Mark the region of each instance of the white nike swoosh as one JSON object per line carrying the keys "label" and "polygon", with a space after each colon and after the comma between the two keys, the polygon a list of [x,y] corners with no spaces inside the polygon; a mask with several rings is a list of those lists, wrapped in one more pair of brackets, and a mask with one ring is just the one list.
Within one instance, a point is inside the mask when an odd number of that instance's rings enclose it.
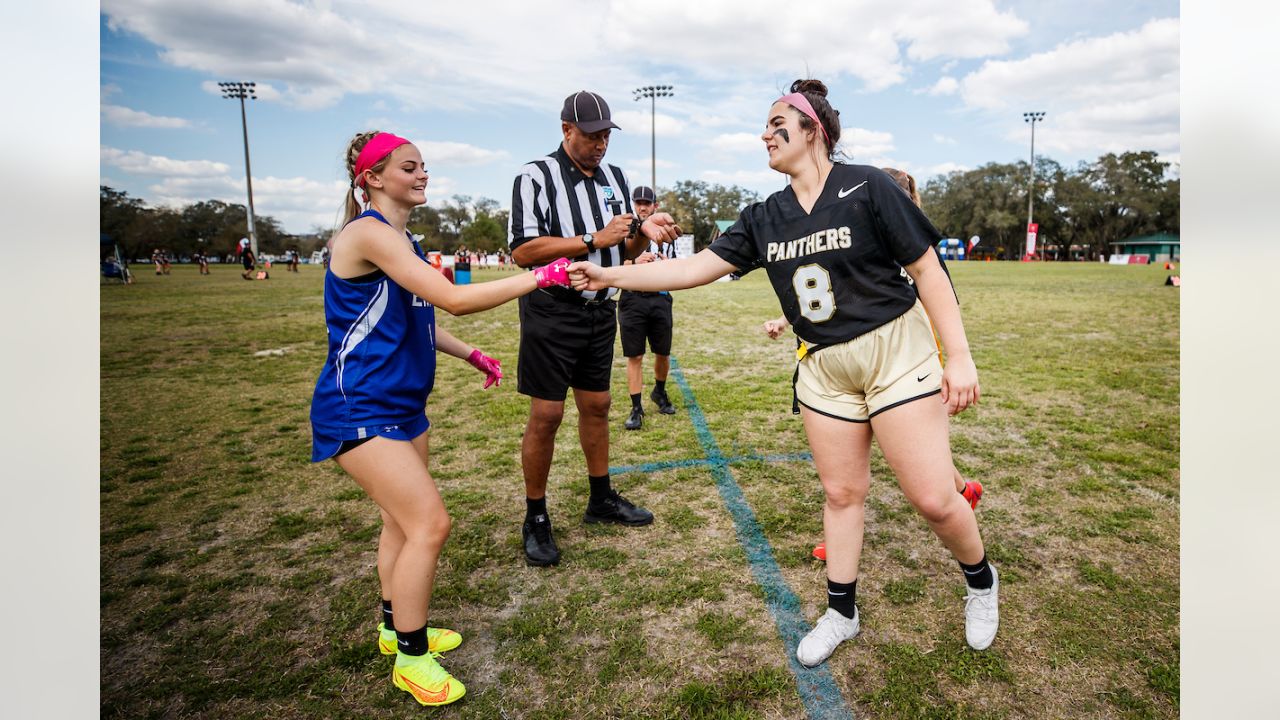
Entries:
{"label": "white nike swoosh", "polygon": [[863,181],[863,182],[847,190],[842,188],[838,193],[838,198],[844,198],[859,188],[863,185],[865,185],[867,181]]}

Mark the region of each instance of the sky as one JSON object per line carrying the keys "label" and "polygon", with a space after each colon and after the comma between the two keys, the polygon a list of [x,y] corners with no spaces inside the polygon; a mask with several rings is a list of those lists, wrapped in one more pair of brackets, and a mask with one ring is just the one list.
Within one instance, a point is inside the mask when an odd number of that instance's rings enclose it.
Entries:
{"label": "sky", "polygon": [[[798,77],[825,81],[844,128],[839,148],[850,162],[904,168],[922,181],[941,173],[1028,159],[1032,134],[1022,112],[1046,112],[1035,130],[1035,152],[1070,167],[1110,152],[1152,150],[1179,168],[1180,23],[1178,2],[926,0],[784,3],[735,0],[462,3],[319,0],[225,0],[217,3],[162,0],[103,0],[100,7],[100,181],[155,206],[180,206],[208,198],[243,204],[247,196],[239,101],[221,97],[217,81],[255,81],[259,98],[246,104],[255,210],[296,234],[334,226],[347,184],[342,156],[350,136],[369,128],[396,132],[417,144],[429,169],[428,202],[437,206],[457,195],[491,198],[509,209],[513,177],[521,164],[555,150],[561,138],[559,112],[565,96],[586,88],[607,100],[617,125],[605,160],[623,167],[634,184],[651,184],[651,142],[656,142],[658,187],[689,179],[745,187],[764,196],[783,187],[785,177],[769,169],[760,136],[769,106]],[[655,84],[673,85],[674,97],[635,100],[634,89]]]}

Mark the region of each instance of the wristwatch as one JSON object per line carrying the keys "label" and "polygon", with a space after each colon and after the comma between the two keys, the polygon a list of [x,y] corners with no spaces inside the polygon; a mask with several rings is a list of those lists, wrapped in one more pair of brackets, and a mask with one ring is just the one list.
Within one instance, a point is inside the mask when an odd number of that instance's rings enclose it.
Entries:
{"label": "wristwatch", "polygon": [[591,232],[583,233],[582,239],[589,252],[597,250],[594,244],[594,236]]}
{"label": "wristwatch", "polygon": [[641,227],[644,221],[637,217],[633,219],[629,231],[629,236],[635,237],[639,232]]}

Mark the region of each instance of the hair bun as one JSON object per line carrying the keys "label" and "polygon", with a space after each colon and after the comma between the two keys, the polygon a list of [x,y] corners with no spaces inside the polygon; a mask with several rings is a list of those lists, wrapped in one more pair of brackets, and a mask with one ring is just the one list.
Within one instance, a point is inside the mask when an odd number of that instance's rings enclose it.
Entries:
{"label": "hair bun", "polygon": [[804,92],[814,94],[825,98],[828,94],[828,90],[825,84],[819,80],[815,79],[798,79],[791,84],[791,92]]}

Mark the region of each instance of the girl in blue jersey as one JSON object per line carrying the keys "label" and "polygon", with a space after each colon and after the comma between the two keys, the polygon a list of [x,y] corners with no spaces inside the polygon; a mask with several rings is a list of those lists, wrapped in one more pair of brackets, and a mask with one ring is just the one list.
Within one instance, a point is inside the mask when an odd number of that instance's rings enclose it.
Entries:
{"label": "girl in blue jersey", "polygon": [[[888,175],[876,168],[831,161],[840,133],[838,114],[826,100],[827,87],[817,80],[799,80],[770,107],[763,136],[770,167],[789,176],[789,187],[743,210],[737,223],[697,255],[664,263],[603,268],[587,263],[573,263],[571,273],[574,289],[674,290],[705,284],[734,271],[766,270],[787,320],[803,343],[798,351],[796,393],[814,461],[826,498],[823,518],[827,560],[828,610],[796,649],[797,660],[808,667],[821,663],[843,642],[860,632],[855,596],[870,475],[870,443],[875,436],[905,495],[960,564],[966,581],[965,632],[968,645],[981,651],[991,644],[998,628],[997,577],[986,556],[974,513],[953,484],[948,417],[979,401],[980,389],[953,288],[934,247],[941,235]],[[949,358],[943,369],[928,321],[933,320]]]}
{"label": "girl in blue jersey", "polygon": [[[436,349],[466,360],[487,374],[486,387],[501,379],[500,364],[435,326],[436,306],[456,316],[488,309],[542,287],[567,284],[565,258],[527,274],[492,282],[454,286],[429,264],[406,230],[411,209],[424,203],[428,176],[417,147],[390,133],[368,132],[357,135],[348,146],[346,157],[352,192],[348,194],[344,225],[331,241],[331,254],[325,278],[325,311],[329,340],[328,356],[317,383],[312,404],[313,462],[333,457],[379,506],[384,524],[379,542],[378,569],[382,589],[384,622],[379,627],[379,646],[385,654],[396,654],[393,683],[424,705],[444,705],[463,696],[466,688],[439,665],[432,655],[458,646],[461,636],[451,631],[427,627],[428,608],[439,555],[452,523],[429,471],[426,402],[433,385]],[[352,193],[360,191],[367,207],[362,212]]]}

